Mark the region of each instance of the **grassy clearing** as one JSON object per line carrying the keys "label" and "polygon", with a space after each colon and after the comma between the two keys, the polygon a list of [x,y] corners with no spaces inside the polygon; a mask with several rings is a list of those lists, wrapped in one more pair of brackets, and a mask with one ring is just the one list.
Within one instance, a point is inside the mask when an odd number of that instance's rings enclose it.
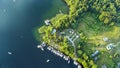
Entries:
{"label": "grassy clearing", "polygon": [[[107,51],[106,46],[106,45],[110,43],[114,43],[117,44],[115,43],[120,42],[120,26],[116,25],[112,26],[105,25],[99,21],[98,20],[95,16],[96,16],[95,14],[87,13],[85,14],[80,18],[78,22],[79,24],[77,29],[75,30],[79,32],[80,31],[81,31],[85,34],[88,39],[86,44],[82,46],[81,46],[84,52],[85,52],[90,56],[95,50],[99,50],[100,51],[100,55],[98,60],[97,63],[99,68],[102,68],[100,67],[104,64],[107,64],[105,65],[109,68],[114,68],[114,64],[115,65],[118,63],[116,62],[120,62],[119,58],[118,57],[114,57],[110,58],[110,56],[114,56],[115,53],[118,53],[120,56],[119,52],[120,54],[120,45],[114,49],[114,50],[110,52],[111,51]],[[109,38],[110,41],[108,42],[103,41],[103,38],[105,37]]]}

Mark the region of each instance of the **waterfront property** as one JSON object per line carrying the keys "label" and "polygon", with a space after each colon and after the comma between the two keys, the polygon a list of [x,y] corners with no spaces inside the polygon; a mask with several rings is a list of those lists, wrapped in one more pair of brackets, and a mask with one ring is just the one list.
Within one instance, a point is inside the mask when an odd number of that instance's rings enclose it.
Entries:
{"label": "waterfront property", "polygon": [[[114,14],[116,17],[116,9],[119,7],[116,7],[116,3],[111,1],[104,1],[92,0],[88,1],[76,0],[64,0],[68,6],[69,6],[70,10],[68,14],[58,14],[50,20],[52,24],[53,25],[41,27],[39,30],[41,29],[41,31],[45,28],[47,29],[41,33],[43,39],[42,40],[46,42],[50,45],[55,48],[56,47],[56,50],[58,50],[66,55],[70,57],[79,63],[81,63],[82,64],[84,68],[101,68],[102,66],[105,67],[105,65],[109,68],[113,68],[117,65],[117,61],[120,61],[119,59],[118,59],[120,55],[118,54],[120,50],[116,49],[116,52],[114,48],[116,45],[111,44],[111,42],[115,43],[118,42],[118,41],[120,37],[120,27],[118,21],[114,26],[115,21],[114,18]],[[47,48],[52,52],[58,55],[58,53],[54,50]],[[113,7],[114,9],[113,15],[110,10],[112,10]],[[56,30],[57,31],[52,30],[54,27]],[[74,63],[76,64],[75,61]],[[109,7],[108,5],[109,3]],[[93,12],[94,10],[94,14]],[[81,5],[78,5],[79,4]],[[92,5],[89,5],[90,4]],[[105,7],[106,6],[108,7]],[[90,11],[87,11],[88,10]],[[116,25],[117,24],[119,25]],[[57,45],[57,48],[56,46]]]}
{"label": "waterfront property", "polygon": [[51,21],[47,19],[43,22],[47,25],[50,25],[51,23]]}

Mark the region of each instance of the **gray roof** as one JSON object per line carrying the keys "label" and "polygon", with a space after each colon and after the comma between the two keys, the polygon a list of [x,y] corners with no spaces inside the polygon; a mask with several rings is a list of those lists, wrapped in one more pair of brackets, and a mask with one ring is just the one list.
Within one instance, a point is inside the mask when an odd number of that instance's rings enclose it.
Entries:
{"label": "gray roof", "polygon": [[98,55],[99,51],[97,49],[92,55],[92,57],[96,57],[94,56]]}

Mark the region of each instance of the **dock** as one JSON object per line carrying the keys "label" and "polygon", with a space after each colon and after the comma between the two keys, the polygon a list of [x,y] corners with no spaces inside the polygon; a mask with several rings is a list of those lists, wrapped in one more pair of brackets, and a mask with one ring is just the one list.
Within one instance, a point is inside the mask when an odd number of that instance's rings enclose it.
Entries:
{"label": "dock", "polygon": [[43,41],[41,45],[37,45],[37,48],[39,48],[43,51],[44,51],[44,47],[46,47],[46,43],[44,42]]}
{"label": "dock", "polygon": [[[71,58],[68,56],[64,54],[58,50],[51,46],[47,46],[45,42],[42,42],[42,44],[37,46],[37,48],[40,48],[43,52],[44,50],[44,48],[45,46],[47,50],[62,58],[66,61],[67,61],[68,65],[71,61]],[[79,68],[83,67],[75,60],[73,60],[73,64],[77,66],[79,67],[77,68]],[[49,60],[49,59],[45,61],[47,62],[51,61]]]}

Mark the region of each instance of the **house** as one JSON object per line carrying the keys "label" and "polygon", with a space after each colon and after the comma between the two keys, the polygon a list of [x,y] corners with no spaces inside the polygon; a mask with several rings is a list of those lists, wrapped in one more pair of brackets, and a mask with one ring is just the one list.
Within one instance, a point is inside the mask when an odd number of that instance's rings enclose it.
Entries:
{"label": "house", "polygon": [[98,55],[99,51],[97,49],[92,55],[92,57],[96,57],[94,56]]}
{"label": "house", "polygon": [[115,47],[114,43],[111,43],[107,45],[106,48],[108,50],[110,50],[114,48]]}
{"label": "house", "polygon": [[52,32],[52,36],[55,32],[56,34],[56,29],[53,29]]}
{"label": "house", "polygon": [[103,41],[107,42],[109,40],[106,36],[105,38],[104,36]]}
{"label": "house", "polygon": [[70,29],[68,29],[68,32],[71,34],[75,33],[74,32],[74,30]]}
{"label": "house", "polygon": [[47,25],[50,25],[51,24],[50,20],[46,19],[48,20],[46,20],[43,22]]}

